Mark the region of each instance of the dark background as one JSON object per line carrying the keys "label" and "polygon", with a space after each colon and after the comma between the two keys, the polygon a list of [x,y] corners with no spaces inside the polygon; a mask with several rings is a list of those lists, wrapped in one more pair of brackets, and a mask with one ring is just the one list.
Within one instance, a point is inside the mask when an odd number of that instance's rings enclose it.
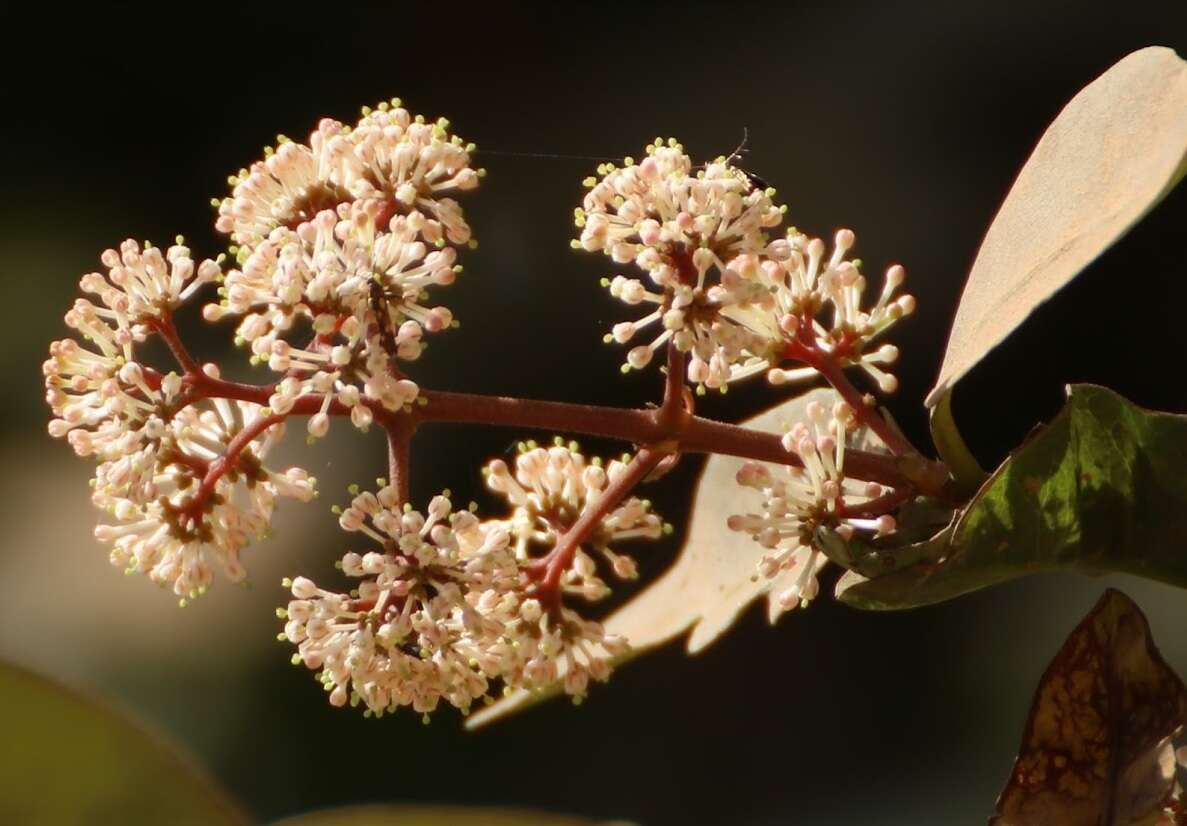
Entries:
{"label": "dark background", "polygon": [[[1121,3],[492,4],[477,11],[442,3],[206,6],[8,6],[0,13],[3,186],[0,202],[0,253],[5,303],[0,369],[10,389],[0,410],[6,542],[0,554],[0,653],[104,695],[180,740],[259,817],[276,817],[316,806],[374,800],[517,804],[660,824],[945,824],[981,821],[1008,773],[1033,687],[1048,658],[1107,583],[1120,586],[1141,602],[1172,665],[1187,672],[1187,600],[1180,591],[1123,578],[1034,577],[931,608],[889,615],[858,613],[825,599],[772,628],[753,610],[722,641],[692,660],[676,645],[628,665],[579,709],[556,702],[472,736],[446,711],[425,728],[413,713],[375,721],[329,707],[309,673],[288,666],[289,649],[272,642],[282,574],[324,575],[347,544],[324,508],[345,498],[342,486],[383,472],[382,445],[342,427],[310,453],[293,437],[290,452],[324,481],[317,505],[282,507],[275,539],[249,553],[253,589],[218,586],[185,611],[140,579],[124,579],[92,539],[85,466],[46,436],[38,366],[83,273],[96,267],[98,252],[128,236],[164,243],[184,232],[199,256],[221,251],[208,201],[279,132],[302,138],[324,114],[350,121],[359,106],[398,94],[415,113],[448,115],[490,174],[464,204],[481,244],[446,300],[464,326],[436,340],[414,374],[426,386],[628,406],[654,399],[655,372],[619,376],[620,349],[599,344],[603,331],[628,315],[597,286],[607,260],[570,251],[571,213],[596,162],[482,152],[636,157],[655,135],[678,135],[695,159],[730,153],[749,128],[748,167],[779,188],[794,224],[817,235],[852,226],[871,270],[902,261],[921,310],[895,334],[904,355],[893,412],[916,443],[928,444],[922,398],[934,380],[961,287],[984,230],[1035,140],[1069,97],[1128,51],[1158,43],[1187,54],[1187,3],[1130,1]],[[1059,405],[1067,381],[1105,383],[1145,406],[1185,411],[1183,317],[1187,268],[1187,188],[1181,188],[961,384],[955,412],[977,454],[990,466]],[[477,464],[525,433],[437,426],[417,438],[414,493],[419,500],[444,487],[480,497]],[[702,404],[703,413],[737,420],[762,408],[772,396],[760,383]],[[687,461],[651,497],[677,526],[699,462]],[[192,336],[205,358],[236,360],[225,325]],[[674,541],[647,551],[649,571],[660,571],[676,550]]]}

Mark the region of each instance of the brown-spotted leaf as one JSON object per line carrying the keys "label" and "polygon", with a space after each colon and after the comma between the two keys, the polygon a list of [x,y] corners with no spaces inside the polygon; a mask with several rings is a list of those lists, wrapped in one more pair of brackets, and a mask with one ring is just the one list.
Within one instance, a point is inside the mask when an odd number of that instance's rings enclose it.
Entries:
{"label": "brown-spotted leaf", "polygon": [[[788,572],[772,582],[758,577],[755,569],[765,550],[746,535],[730,530],[726,523],[731,514],[744,513],[756,507],[755,492],[737,485],[735,477],[744,460],[735,457],[714,455],[707,460],[697,486],[684,544],[675,563],[666,573],[605,621],[607,632],[624,635],[632,645],[631,657],[669,641],[692,628],[687,647],[690,653],[701,651],[732,625],[741,612],[755,600],[790,585],[799,571]],[[743,422],[748,428],[781,434],[793,423],[806,419],[805,409],[812,400],[830,407],[838,398],[832,389],[819,388],[789,400]],[[469,729],[479,727],[559,693],[555,688],[536,692],[518,691],[471,715],[466,722]],[[781,612],[776,599],[768,599],[768,616],[773,623]]]}
{"label": "brown-spotted leaf", "polygon": [[419,806],[361,806],[324,810],[303,814],[276,822],[273,826],[630,826],[624,821],[597,821],[576,817],[514,809],[450,806]]}
{"label": "brown-spotted leaf", "polygon": [[1111,588],[1073,631],[1047,669],[1039,683],[1011,777],[1000,796],[990,826],[1123,826],[1146,822],[1158,813],[1175,793],[1175,756],[1172,740],[1187,721],[1187,688],[1161,657],[1151,638],[1148,622],[1138,607],[1125,595]]}
{"label": "brown-spotted leaf", "polygon": [[1033,312],[1118,239],[1166,194],[1181,175],[1187,152],[1187,64],[1169,48],[1149,47],[1126,56],[1074,97],[1045,132],[1017,178],[985,236],[958,307],[937,384],[928,396],[927,405],[933,408],[955,383],[1016,329]]}

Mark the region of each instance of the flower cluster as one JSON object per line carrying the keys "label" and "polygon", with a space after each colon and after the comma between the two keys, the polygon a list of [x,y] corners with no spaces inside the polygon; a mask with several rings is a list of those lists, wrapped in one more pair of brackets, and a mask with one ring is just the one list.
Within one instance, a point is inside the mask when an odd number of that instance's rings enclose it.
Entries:
{"label": "flower cluster", "polygon": [[[609,482],[619,477],[626,469],[625,461],[613,460],[606,466],[599,457],[587,460],[575,443],[566,444],[559,438],[551,448],[545,448],[530,442],[521,444],[513,474],[503,459],[492,460],[484,469],[487,486],[507,500],[513,509],[509,521],[515,541],[517,559],[528,560],[536,548],[555,549],[580,517],[602,493]],[[657,539],[665,533],[664,522],[650,509],[650,502],[630,496],[608,512],[586,536],[583,546],[575,549],[571,563],[565,568],[561,582],[565,591],[594,602],[608,595],[611,589],[598,574],[597,560],[590,552],[605,561],[616,576],[622,579],[634,579],[638,574],[634,558],[610,548],[611,543],[640,539]]]}
{"label": "flower cluster", "polygon": [[[98,525],[95,538],[112,545],[111,562],[131,572],[147,574],[155,583],[170,585],[177,596],[193,598],[205,592],[217,568],[231,581],[242,581],[246,574],[239,553],[246,546],[267,536],[277,496],[309,501],[315,494],[315,480],[299,467],[276,473],[262,463],[283,434],[283,424],[272,422],[259,405],[218,399],[184,408],[165,423],[158,419],[160,429],[137,454],[99,465],[92,494],[93,503],[110,514],[115,523]],[[234,450],[231,443],[243,433],[253,438]]]}
{"label": "flower cluster", "polygon": [[203,309],[207,321],[239,315],[238,340],[251,348],[253,360],[285,375],[269,405],[282,411],[303,394],[323,398],[322,411],[308,422],[310,436],[323,436],[328,427],[327,409],[333,401],[350,408],[353,424],[365,430],[373,420],[372,404],[396,412],[415,402],[420,389],[395,366],[394,359],[414,360],[423,352],[423,334],[444,330],[456,324],[447,307],[426,305],[429,288],[451,284],[460,270],[452,244],[473,243],[458,203],[443,193],[475,188],[483,172],[469,166],[472,146],[449,134],[445,119],[431,124],[411,115],[396,100],[366,110],[354,128],[324,119],[305,145],[281,138],[279,148],[233,179],[233,195],[219,202],[217,227],[236,241],[239,266],[228,273],[218,302]]}
{"label": "flower cluster", "polygon": [[759,574],[773,581],[773,598],[781,610],[788,610],[811,601],[820,591],[817,576],[827,561],[819,549],[819,532],[832,531],[847,541],[858,531],[881,535],[894,531],[896,521],[887,513],[870,518],[852,513],[855,506],[888,493],[882,486],[845,477],[844,466],[846,443],[856,435],[856,422],[853,409],[839,401],[829,415],[818,401],[807,404],[807,422],[798,422],[783,436],[784,447],[798,457],[801,466],[788,466],[775,470],[755,462],[747,462],[737,473],[737,483],[762,493],[762,512],[731,516],[727,523],[732,530],[745,532],[770,552],[758,563]]}
{"label": "flower cluster", "polygon": [[232,194],[214,204],[219,212],[215,228],[231,237],[232,241],[250,251],[279,227],[294,229],[324,209],[355,200],[381,200],[403,215],[418,212],[425,216],[425,238],[433,243],[447,238],[450,243],[465,244],[472,236],[456,202],[442,193],[474,189],[483,172],[470,166],[470,155],[475,147],[448,133],[449,123],[444,117],[430,124],[421,116],[408,113],[398,98],[363,109],[362,116],[353,128],[329,118],[321,120],[305,145],[278,135],[278,147],[265,149],[265,158],[231,178]]}
{"label": "flower cluster", "polygon": [[[894,378],[880,368],[896,359],[898,350],[888,345],[869,351],[870,342],[915,307],[910,296],[894,297],[905,273],[898,264],[889,270],[882,293],[873,309],[861,309],[865,280],[858,263],[843,260],[855,240],[852,231],[839,231],[831,259],[824,260],[825,243],[790,228],[784,237],[771,241],[765,232],[781,223],[784,208],[774,206],[772,189],[759,189],[747,174],[721,158],[697,171],[675,139],[647,146],[647,157],[638,164],[628,157],[623,167],[602,164],[575,216],[582,233],[573,246],[590,251],[601,250],[617,264],[632,263],[647,273],[653,286],[620,274],[604,280],[612,295],[629,305],[644,305],[648,311],[641,318],[616,324],[606,340],[625,344],[655,324],[660,331],[648,344],[630,348],[623,370],[645,367],[668,341],[688,356],[687,377],[699,390],[725,387],[727,383],[765,372],[772,384],[817,375],[816,361],[829,358],[839,366],[860,365],[888,392],[895,388]],[[781,366],[788,361],[804,365],[790,370]]]}
{"label": "flower cluster", "polygon": [[[506,503],[506,513],[489,520],[455,507],[447,490],[418,512],[407,503],[409,440],[420,422],[458,418],[458,403],[485,404],[483,397],[439,393],[432,404],[402,368],[422,355],[428,336],[458,324],[429,294],[456,281],[460,246],[476,244],[453,194],[476,188],[484,172],[470,165],[474,147],[451,134],[446,119],[428,122],[392,101],[364,111],[354,126],[323,119],[304,144],[284,138],[231,180],[232,194],[216,201],[216,228],[230,238],[232,259],[195,262],[181,238],[166,250],[129,241],[101,255],[104,271],[87,274],[65,322],[78,336],[52,343],[44,369],[51,433],[97,463],[91,500],[108,515],[94,531],[116,565],[171,588],[183,602],[205,592],[218,571],[233,582],[245,578],[242,551],[268,534],[278,498],[313,499],[316,481],[299,467],[277,472],[265,464],[291,416],[306,416],[310,440],[326,435],[331,416],[348,416],[361,431],[376,423],[387,432],[392,485],[354,494],[338,523],[369,546],[341,557],[340,569],[356,586],[341,593],[300,576],[290,581],[283,639],[298,647],[293,661],[315,671],[334,705],[355,704],[377,715],[407,706],[426,715],[443,704],[466,710],[498,690],[543,689],[557,682],[577,701],[628,651],[628,642],[574,608],[609,596],[612,581],[636,579],[639,566],[621,543],[661,537],[672,529],[631,489],[678,457],[688,428],[707,423],[668,415],[685,400],[670,383],[659,415],[624,414],[642,435],[638,455],[605,462],[558,438],[551,446],[523,443],[513,461],[494,459],[482,469],[486,487]],[[822,373],[841,390],[841,370],[856,365],[890,392],[896,348],[871,344],[915,305],[898,293],[904,271],[892,266],[877,302],[864,308],[860,261],[848,260],[854,234],[842,229],[828,258],[824,243],[791,229],[772,239],[786,209],[726,157],[696,168],[675,139],[650,145],[643,161],[601,165],[575,218],[582,232],[574,245],[644,271],[643,279],[617,274],[605,282],[613,296],[647,311],[613,327],[609,341],[634,342],[623,369],[644,368],[661,348],[682,356],[687,379],[701,392],[762,372],[775,384]],[[750,463],[737,480],[763,493],[762,513],[731,516],[729,524],[769,549],[759,568],[785,609],[816,595],[821,532],[893,531],[882,487],[846,478],[843,454],[860,416],[842,403],[828,417],[817,403],[783,441],[799,465],[778,472]],[[236,318],[236,342],[275,374],[260,386],[228,381],[190,355],[175,326],[173,311],[207,285],[217,285],[218,299],[202,307],[206,321]],[[181,372],[157,370],[145,357],[150,345],[168,348]],[[890,444],[894,439],[865,408],[859,419]],[[563,414],[568,405],[518,402]],[[523,423],[538,427],[542,418],[527,412]]]}
{"label": "flower cluster", "polygon": [[503,625],[491,617],[514,590],[519,574],[508,547],[509,535],[498,523],[482,523],[468,511],[454,512],[448,496],[434,497],[425,514],[401,507],[391,486],[359,494],[341,515],[340,524],[345,530],[361,533],[376,543],[376,549],[343,556],[342,572],[363,581],[350,595],[327,591],[302,576],[289,583],[295,599],[287,605],[284,637],[299,647],[293,662],[317,670],[334,705],[363,702],[370,711],[380,714],[404,705],[425,713],[434,710],[442,699],[462,709],[487,692],[488,680],[502,669],[494,647]]}
{"label": "flower cluster", "polygon": [[781,341],[782,359],[802,364],[790,369],[774,366],[768,372],[768,378],[774,385],[811,378],[819,372],[812,356],[832,359],[839,367],[857,366],[866,371],[884,393],[897,390],[897,379],[882,368],[897,361],[899,349],[887,343],[871,350],[871,344],[895,323],[915,310],[915,299],[909,295],[896,295],[906,277],[902,265],[892,265],[885,274],[882,290],[873,306],[863,310],[863,296],[867,283],[860,271],[860,260],[845,260],[856,241],[853,231],[844,228],[836,233],[832,254],[826,258],[826,243],[794,231],[787,235],[787,255],[780,260],[751,257],[737,261],[737,272],[764,284],[774,303],[760,313],[748,307],[738,319],[764,338]]}
{"label": "flower cluster", "polygon": [[103,303],[103,308],[95,308],[96,315],[140,335],[152,321],[180,305],[204,285],[216,281],[221,275],[220,262],[207,259],[196,266],[182,237],[178,237],[175,244],[162,255],[160,249],[149,244],[142,248],[135,240],[127,239],[118,250],[110,249],[101,254],[101,261],[107,270],[106,274],[94,272],[81,277],[80,287],[84,293],[95,295]]}
{"label": "flower cluster", "polygon": [[[208,585],[216,567],[234,581],[244,578],[239,551],[266,532],[277,495],[307,500],[313,496],[313,480],[299,468],[276,474],[261,463],[282,429],[257,405],[220,399],[182,405],[188,391],[181,375],[163,374],[137,359],[137,347],[162,328],[172,308],[218,276],[218,263],[206,260],[196,267],[180,240],[163,255],[158,248],[130,241],[100,257],[109,272],[83,275],[81,289],[100,298],[101,306],[80,298],[66,315],[65,322],[92,346],[70,339],[53,342],[43,367],[47,400],[54,415],[48,432],[69,441],[77,454],[98,460],[91,499],[116,521],[96,528],[97,539],[112,543],[111,562],[171,587],[182,598],[199,595]],[[208,365],[208,375],[217,376],[217,369]]]}
{"label": "flower cluster", "polygon": [[697,171],[674,138],[666,145],[660,140],[647,147],[647,157],[638,164],[628,157],[623,167],[605,163],[597,169],[602,178],[586,179],[590,189],[575,217],[582,234],[573,246],[590,251],[600,250],[618,264],[633,263],[647,273],[658,292],[652,290],[641,280],[617,276],[605,282],[614,296],[629,304],[644,304],[654,308],[638,320],[618,324],[607,339],[627,343],[644,329],[658,323],[661,331],[649,343],[630,349],[625,368],[641,368],[650,362],[655,351],[671,339],[680,351],[691,355],[687,378],[700,386],[719,387],[763,363],[764,342],[728,317],[726,308],[764,299],[757,286],[734,278],[728,263],[739,255],[765,253],[770,247],[765,231],[781,223],[783,210],[772,203],[773,191],[758,191],[744,174],[721,159]]}
{"label": "flower cluster", "polygon": [[[335,705],[363,703],[369,713],[382,714],[407,705],[427,715],[443,701],[465,711],[478,699],[488,697],[493,680],[511,688],[543,688],[563,675],[565,690],[578,699],[585,694],[590,679],[607,679],[614,658],[626,652],[625,640],[605,633],[601,626],[560,605],[550,611],[533,592],[529,558],[523,555],[518,511],[508,520],[479,520],[471,510],[455,511],[447,493],[433,498],[423,514],[399,503],[394,487],[384,486],[377,493],[360,492],[340,515],[340,525],[346,530],[363,534],[375,544],[371,551],[345,554],[340,565],[344,573],[362,582],[348,594],[323,589],[304,577],[286,582],[294,598],[280,613],[287,621],[282,637],[299,647],[293,661],[316,671]],[[598,529],[603,543],[619,529],[609,518]]]}

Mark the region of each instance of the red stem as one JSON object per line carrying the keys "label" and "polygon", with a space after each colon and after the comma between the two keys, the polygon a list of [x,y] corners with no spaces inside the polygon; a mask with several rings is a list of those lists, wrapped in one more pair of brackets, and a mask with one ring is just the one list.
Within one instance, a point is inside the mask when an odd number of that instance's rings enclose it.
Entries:
{"label": "red stem", "polygon": [[[413,426],[428,422],[474,423],[606,437],[638,444],[653,444],[675,440],[681,452],[722,454],[779,464],[800,464],[797,456],[783,448],[779,436],[688,414],[672,418],[661,409],[641,410],[440,391],[422,390],[421,397],[428,403],[406,414],[395,413],[368,401],[377,422],[386,429],[409,418]],[[874,481],[897,488],[910,485],[927,495],[950,499],[947,468],[912,451],[902,457],[853,449],[846,452],[846,470],[852,478]],[[229,398],[266,405],[273,387],[230,382],[200,374],[185,402],[190,403],[202,398]],[[323,400],[319,394],[298,397],[288,415],[310,415],[319,411]],[[349,415],[349,409],[334,399],[326,411],[331,415]]]}
{"label": "red stem", "polygon": [[866,403],[866,398],[849,380],[840,366],[832,359],[824,359],[815,365],[821,374],[854,411],[859,423],[867,427],[896,455],[915,455],[919,452],[871,405]]}
{"label": "red stem", "polygon": [[[378,405],[371,404],[376,420],[386,428],[401,420],[410,418],[414,425],[429,422],[474,423],[606,437],[638,444],[652,444],[675,440],[682,452],[723,454],[778,464],[799,464],[798,456],[784,449],[777,434],[767,433],[687,414],[673,419],[664,414],[664,409],[641,410],[440,391],[421,390],[427,404],[407,414],[392,413]],[[897,488],[909,485],[926,494],[948,499],[948,475],[945,468],[914,453],[899,457],[854,449],[846,451],[846,470],[852,478],[874,481]],[[202,376],[187,404],[198,399],[220,397],[265,404],[272,391],[271,386],[256,386]],[[322,396],[311,395],[298,398],[288,415],[310,415],[321,410]],[[331,415],[349,415],[349,408],[334,400],[326,411]]]}
{"label": "red stem", "polygon": [[242,429],[231,438],[223,454],[209,462],[205,475],[197,491],[183,504],[182,509],[192,517],[200,513],[220,478],[235,468],[242,453],[252,441],[272,426],[282,423],[286,417],[277,413],[257,420],[250,425]]}
{"label": "red stem", "polygon": [[389,484],[395,488],[400,505],[410,502],[410,457],[411,441],[415,428],[406,417],[397,417],[384,424],[387,437],[389,473]]}
{"label": "red stem", "polygon": [[[699,453],[716,453],[780,464],[799,464],[799,457],[783,448],[779,435],[690,415],[674,426],[664,424],[659,410],[627,410],[609,407],[437,391],[421,391],[428,404],[410,414],[419,422],[459,422],[567,432],[613,438],[638,444],[652,444],[675,440],[680,451]],[[853,449],[846,451],[846,471],[853,478],[875,481],[895,488],[911,484],[927,495],[947,496],[948,478],[946,467],[917,455],[896,456]]]}
{"label": "red stem", "polygon": [[176,329],[171,312],[166,310],[158,317],[150,317],[147,323],[165,342],[186,375],[204,375],[198,363],[189,352],[182,341]]}
{"label": "red stem", "polygon": [[204,477],[209,470],[210,466],[210,462],[199,457],[188,454],[181,450],[177,449],[167,454],[169,460],[178,464],[183,465],[191,469],[195,475]]}
{"label": "red stem", "polygon": [[595,501],[588,505],[576,522],[559,538],[556,545],[547,556],[536,562],[543,567],[543,575],[536,588],[536,595],[545,606],[551,610],[559,609],[561,598],[561,581],[578,549],[607,514],[616,507],[647,474],[667,455],[668,451],[661,448],[641,447],[622,474],[616,479],[610,482]]}
{"label": "red stem", "polygon": [[[859,422],[875,434],[891,452],[899,456],[919,456],[917,449],[883,418],[873,406],[866,403],[866,398],[849,380],[834,354],[821,351],[813,342],[809,344],[799,340],[788,343],[783,355],[817,370],[853,410]],[[843,341],[844,349],[848,349],[847,342]]]}
{"label": "red stem", "polygon": [[842,518],[879,516],[890,512],[900,505],[913,498],[916,492],[909,485],[888,492],[862,503],[854,505],[845,505],[842,499],[837,499],[837,517]]}
{"label": "red stem", "polygon": [[[389,431],[404,421],[412,429],[424,422],[474,423],[607,437],[642,445],[676,442],[665,446],[668,452],[716,453],[779,464],[799,464],[798,456],[784,449],[779,436],[692,415],[685,406],[682,374],[683,356],[672,348],[668,354],[670,374],[665,381],[665,405],[659,409],[639,410],[475,394],[424,390],[420,394],[425,403],[406,414],[393,412],[370,400],[361,400],[372,409],[376,422]],[[898,449],[899,456],[851,449],[846,455],[846,470],[852,478],[874,481],[896,488],[912,487],[921,493],[948,500],[953,498],[945,465],[924,458],[861,400],[859,393],[835,365],[824,362],[814,364],[838,390],[890,449]],[[177,338],[171,319],[165,317],[156,325],[181,363],[190,365],[186,373],[187,391],[179,401],[182,406],[205,398],[225,398],[266,405],[275,385],[254,385],[207,377]],[[310,415],[320,411],[324,397],[313,394],[298,398],[287,415]],[[349,415],[350,409],[333,399],[326,410],[331,416]],[[677,397],[683,402],[678,409],[674,404]]]}
{"label": "red stem", "polygon": [[662,404],[659,416],[661,425],[668,427],[678,427],[680,422],[689,414],[684,385],[685,355],[677,349],[674,342],[669,341],[667,348],[667,361]]}

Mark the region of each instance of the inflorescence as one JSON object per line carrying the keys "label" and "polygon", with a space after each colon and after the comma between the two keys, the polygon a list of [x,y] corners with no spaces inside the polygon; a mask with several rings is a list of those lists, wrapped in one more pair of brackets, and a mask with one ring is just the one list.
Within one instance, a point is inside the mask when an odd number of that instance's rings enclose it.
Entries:
{"label": "inflorescence", "polygon": [[[766,233],[780,224],[786,208],[774,206],[774,189],[758,190],[744,171],[729,165],[724,157],[697,170],[678,142],[656,140],[640,164],[627,157],[622,168],[606,163],[599,168],[600,177],[585,180],[590,189],[575,217],[581,234],[574,247],[605,252],[616,264],[635,264],[653,284],[619,274],[604,280],[612,295],[629,305],[645,305],[648,312],[636,320],[616,324],[606,340],[625,344],[653,325],[659,330],[648,344],[630,348],[624,369],[645,367],[669,339],[681,353],[688,353],[687,380],[699,388],[724,389],[727,383],[765,372],[773,385],[812,378],[820,369],[811,363],[819,353],[834,359],[839,366],[860,365],[886,393],[897,388],[893,377],[882,369],[896,360],[899,352],[890,344],[871,349],[871,343],[916,306],[911,296],[894,297],[905,276],[901,265],[890,267],[874,307],[861,308],[866,281],[857,262],[844,260],[856,238],[850,229],[837,232],[832,255],[825,259],[826,244],[793,228],[774,241]],[[799,363],[787,370],[785,362]]]}
{"label": "inflorescence", "polygon": [[[447,120],[427,121],[392,101],[367,110],[353,127],[325,118],[303,144],[281,136],[262,158],[230,179],[231,195],[214,201],[217,229],[231,239],[230,255],[196,263],[181,238],[166,250],[129,240],[100,256],[105,271],[81,278],[83,293],[64,319],[79,338],[53,342],[44,369],[51,433],[97,463],[91,499],[110,516],[95,532],[116,565],[167,586],[184,602],[205,592],[217,570],[234,582],[245,579],[241,550],[268,535],[277,498],[313,499],[316,480],[298,466],[279,472],[264,464],[290,417],[304,416],[309,439],[325,436],[332,416],[346,416],[359,430],[381,425],[391,444],[391,478],[372,491],[355,490],[338,523],[361,542],[337,566],[355,585],[345,593],[293,577],[281,637],[297,647],[293,661],[315,671],[334,705],[361,705],[376,716],[406,705],[426,715],[443,702],[465,711],[499,689],[541,689],[558,682],[576,699],[605,678],[630,645],[574,606],[604,600],[614,580],[636,579],[639,567],[620,543],[656,539],[672,530],[632,488],[679,450],[678,439],[606,462],[585,456],[574,443],[523,444],[512,462],[494,458],[481,470],[488,490],[507,505],[501,516],[479,517],[476,505],[458,509],[448,490],[417,511],[408,500],[406,447],[427,397],[404,369],[424,351],[427,337],[458,325],[435,295],[459,275],[458,250],[475,245],[455,194],[476,188],[485,171],[471,165],[475,147],[452,134]],[[882,535],[894,530],[894,517],[873,507],[895,491],[845,474],[845,452],[858,434],[888,435],[871,401],[848,385],[843,369],[858,366],[883,392],[893,392],[897,348],[877,341],[914,307],[899,265],[889,268],[876,301],[866,306],[860,261],[848,259],[855,235],[841,229],[831,247],[792,228],[774,237],[787,209],[725,157],[698,168],[675,139],[648,146],[643,161],[600,166],[576,215],[579,249],[602,251],[626,271],[604,280],[612,295],[642,313],[613,327],[607,341],[631,343],[623,370],[646,368],[661,351],[699,393],[763,373],[773,385],[825,376],[843,398],[829,411],[815,402],[783,438],[784,466],[749,462],[738,473],[738,484],[758,491],[757,511],[731,516],[728,524],[768,550],[758,567],[784,610],[816,596],[825,558],[818,536]],[[276,377],[265,386],[233,383],[191,357],[174,326],[173,312],[211,284],[218,298],[202,309],[207,322],[236,319],[235,340]],[[154,368],[144,356],[152,337],[170,348],[178,369]],[[664,415],[692,402],[668,387]]]}

